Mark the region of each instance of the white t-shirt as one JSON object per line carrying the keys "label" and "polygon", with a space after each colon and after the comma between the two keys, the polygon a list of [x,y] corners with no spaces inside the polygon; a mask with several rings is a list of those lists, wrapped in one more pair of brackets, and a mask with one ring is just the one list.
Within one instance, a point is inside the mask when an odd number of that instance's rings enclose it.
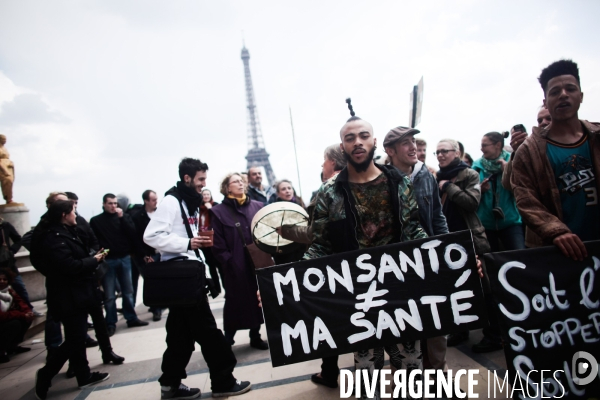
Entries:
{"label": "white t-shirt", "polygon": [[[151,217],[151,220],[144,233],[144,242],[155,249],[160,252],[162,261],[166,261],[175,257],[186,256],[190,259],[197,259],[195,252],[192,250],[188,250],[190,239],[188,235],[182,218],[180,206],[178,200],[173,196],[167,194],[163,199],[156,210]],[[183,201],[183,208],[194,237],[198,235],[198,211],[190,218],[185,202]],[[200,258],[204,260],[201,251]]]}

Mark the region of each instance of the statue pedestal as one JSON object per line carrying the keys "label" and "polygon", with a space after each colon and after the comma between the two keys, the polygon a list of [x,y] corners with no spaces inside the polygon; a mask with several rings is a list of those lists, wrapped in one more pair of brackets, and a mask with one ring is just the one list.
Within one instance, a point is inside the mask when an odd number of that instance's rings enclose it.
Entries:
{"label": "statue pedestal", "polygon": [[31,230],[31,226],[29,216],[29,210],[24,204],[20,203],[13,205],[14,203],[10,205],[0,205],[0,216],[4,221],[8,222],[13,225],[18,233],[22,236],[27,232]]}

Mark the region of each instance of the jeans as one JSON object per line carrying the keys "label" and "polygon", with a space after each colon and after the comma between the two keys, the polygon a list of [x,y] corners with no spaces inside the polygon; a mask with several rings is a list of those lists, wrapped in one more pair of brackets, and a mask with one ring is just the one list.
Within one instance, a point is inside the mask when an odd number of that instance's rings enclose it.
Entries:
{"label": "jeans", "polygon": [[484,230],[491,248],[491,252],[497,252],[501,251],[500,244],[501,243],[504,251],[525,249],[523,229],[522,230],[522,225],[518,224],[499,230]]}
{"label": "jeans", "polygon": [[21,275],[20,274],[15,277],[15,278],[12,284],[11,285],[12,287],[15,291],[25,302],[32,310],[34,308],[33,307],[30,301],[26,287],[24,283]]}
{"label": "jeans", "polygon": [[63,338],[61,328],[61,323],[55,320],[50,312],[46,312],[45,331],[45,346],[48,348],[57,348],[63,343]]}
{"label": "jeans", "polygon": [[194,350],[194,342],[199,343],[204,359],[208,366],[213,391],[224,391],[230,389],[235,383],[235,379],[232,373],[237,362],[230,345],[226,342],[222,332],[217,326],[207,300],[193,307],[170,307],[169,313],[166,324],[167,337],[166,338],[167,348],[164,354],[161,367],[163,373],[158,382],[163,386],[179,386],[181,380],[187,378],[186,367]]}
{"label": "jeans", "polygon": [[131,278],[131,260],[130,256],[126,256],[118,259],[105,259],[108,266],[106,274],[104,275],[102,284],[105,294],[105,300],[106,320],[107,326],[115,327],[118,319],[116,308],[115,284],[118,279],[122,290],[123,310],[123,315],[128,322],[137,320],[137,315],[134,308],[135,304],[133,298],[133,290]]}

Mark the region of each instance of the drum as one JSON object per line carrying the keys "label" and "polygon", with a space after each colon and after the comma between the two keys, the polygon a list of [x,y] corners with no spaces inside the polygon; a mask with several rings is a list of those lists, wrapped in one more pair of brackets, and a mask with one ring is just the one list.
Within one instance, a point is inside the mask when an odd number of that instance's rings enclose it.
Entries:
{"label": "drum", "polygon": [[305,247],[305,244],[293,242],[282,237],[276,232],[276,228],[283,225],[290,225],[307,226],[309,217],[306,211],[302,207],[295,203],[286,201],[280,201],[266,206],[259,210],[254,217],[251,224],[251,229],[252,237],[256,245],[262,250],[270,254],[288,254],[301,249]]}

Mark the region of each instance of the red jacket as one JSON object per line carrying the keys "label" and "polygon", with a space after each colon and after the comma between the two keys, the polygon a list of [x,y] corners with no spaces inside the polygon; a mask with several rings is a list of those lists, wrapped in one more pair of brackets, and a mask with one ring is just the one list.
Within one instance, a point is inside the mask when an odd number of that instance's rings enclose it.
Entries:
{"label": "red jacket", "polygon": [[4,312],[0,311],[0,322],[7,322],[11,320],[18,319],[26,319],[25,314],[29,313],[32,311],[29,307],[19,295],[11,288],[9,288],[9,294],[13,297],[13,301],[8,311]]}

